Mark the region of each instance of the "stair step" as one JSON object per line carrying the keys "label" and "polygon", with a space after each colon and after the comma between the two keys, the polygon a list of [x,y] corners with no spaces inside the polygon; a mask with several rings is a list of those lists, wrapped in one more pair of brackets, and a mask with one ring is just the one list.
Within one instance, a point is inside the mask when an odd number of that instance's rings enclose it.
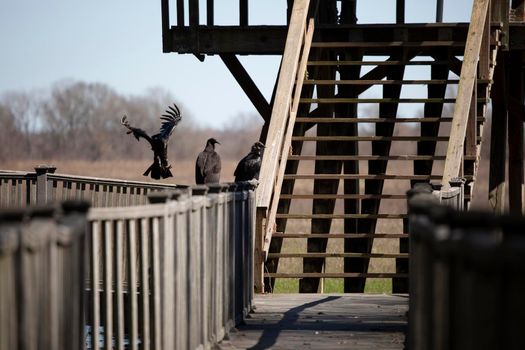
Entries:
{"label": "stair step", "polygon": [[302,84],[311,85],[431,85],[458,84],[460,80],[359,80],[327,80],[305,79]]}
{"label": "stair step", "polygon": [[351,258],[408,258],[409,254],[407,253],[268,253],[268,259],[276,258],[280,259],[287,258]]}
{"label": "stair step", "polygon": [[406,194],[353,194],[281,194],[279,199],[406,199]]}
{"label": "stair step", "polygon": [[397,175],[375,174],[288,174],[284,175],[284,180],[299,179],[314,179],[323,180],[336,179],[357,180],[361,179],[368,180],[418,180],[422,181],[439,180],[443,179],[441,175]]}
{"label": "stair step", "polygon": [[352,60],[340,61],[315,60],[306,62],[308,66],[394,66],[417,65],[449,65],[452,63],[447,60],[436,61],[428,60],[415,60],[411,61],[399,60],[375,61],[366,61]]}
{"label": "stair step", "polygon": [[430,40],[428,41],[398,41],[376,42],[368,42],[364,41],[362,42],[354,41],[332,42],[327,41],[319,42],[312,42],[311,47],[314,48],[380,48],[403,47],[410,47],[414,48],[423,47],[465,47],[465,41],[437,40]]}
{"label": "stair step", "polygon": [[391,239],[408,238],[408,234],[383,234],[385,233],[367,234],[362,233],[360,234],[338,234],[334,233],[326,234],[302,233],[274,233],[271,237],[282,238],[314,238],[337,239],[360,239],[364,238],[377,239]]}
{"label": "stair step", "polygon": [[264,273],[264,277],[275,278],[408,278],[408,273]]}
{"label": "stair step", "polygon": [[408,217],[408,214],[288,214],[278,213],[275,218],[282,219],[403,219]]}
{"label": "stair step", "polygon": [[291,141],[357,141],[361,142],[370,141],[427,141],[440,142],[449,140],[449,136],[439,136],[435,137],[429,136],[293,136]]}
{"label": "stair step", "polygon": [[441,161],[446,159],[446,156],[438,156],[416,155],[392,155],[388,156],[366,155],[356,155],[344,156],[336,155],[332,156],[310,155],[290,155],[287,160],[323,160],[346,161],[359,161],[382,160],[390,160],[407,161],[424,160],[428,160]]}
{"label": "stair step", "polygon": [[[301,98],[300,103],[332,104],[340,104],[347,103],[345,104],[364,103],[455,103],[456,99],[454,98]],[[485,98],[478,98],[477,101],[479,103],[486,103],[489,101]]]}
{"label": "stair step", "polygon": [[[438,118],[404,118],[400,117],[396,118],[347,118],[319,117],[296,117],[296,123],[427,123],[448,122],[452,122],[452,118],[448,117]],[[478,117],[477,120],[479,122],[484,122],[486,118]]]}

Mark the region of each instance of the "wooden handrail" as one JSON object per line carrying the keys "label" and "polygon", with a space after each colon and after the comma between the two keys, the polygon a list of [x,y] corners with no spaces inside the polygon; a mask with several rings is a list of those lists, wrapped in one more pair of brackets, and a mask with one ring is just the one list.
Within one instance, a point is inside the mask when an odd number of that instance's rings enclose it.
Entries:
{"label": "wooden handrail", "polygon": [[484,35],[490,35],[490,31],[484,31],[488,13],[490,0],[475,0],[473,4],[471,18],[460,77],[457,95],[451,127],[450,138],[448,145],[446,158],[442,182],[443,188],[448,188],[450,179],[460,176],[460,172],[464,149],[464,144],[469,116],[469,112],[475,84],[477,77],[477,69],[480,52]]}
{"label": "wooden handrail", "polygon": [[263,250],[266,256],[269,246],[274,227],[273,223],[275,222],[279,200],[279,196],[281,189],[292,139],[295,120],[300,100],[302,88],[306,71],[309,54],[314,31],[314,20],[310,18],[304,40],[303,48],[297,76],[298,77],[293,99],[291,110],[289,117],[280,157],[280,161],[274,188],[274,192],[269,210],[269,213],[267,221],[270,225],[266,225],[266,229]]}
{"label": "wooden handrail", "polygon": [[266,140],[266,146],[261,167],[260,176],[260,182],[257,197],[257,207],[269,208],[270,203],[273,191],[277,172],[279,157],[282,147],[286,123],[290,114],[292,99],[292,94],[298,70],[298,63],[305,33],[310,0],[295,0],[293,6],[291,18],[282,61],[282,68],[279,76],[275,98],[268,133]]}

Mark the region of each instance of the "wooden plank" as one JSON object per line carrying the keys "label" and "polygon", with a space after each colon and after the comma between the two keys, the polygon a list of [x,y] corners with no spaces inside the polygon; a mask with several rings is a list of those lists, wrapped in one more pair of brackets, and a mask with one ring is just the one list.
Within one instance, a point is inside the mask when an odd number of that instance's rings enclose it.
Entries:
{"label": "wooden plank", "polygon": [[304,239],[305,238],[320,238],[341,239],[356,239],[363,238],[386,239],[396,239],[408,237],[408,234],[401,234],[379,233],[372,234],[364,233],[351,233],[347,234],[329,233],[329,237],[325,234],[301,233],[274,233],[275,237]]}
{"label": "wooden plank", "polygon": [[405,0],[396,0],[396,23],[400,24],[405,23]]}
{"label": "wooden plank", "polygon": [[269,120],[271,112],[269,103],[267,102],[265,98],[235,55],[231,54],[220,54],[221,59],[234,77],[261,116],[267,123]]}
{"label": "wooden plank", "polygon": [[360,80],[362,79],[354,80],[320,80],[310,79],[304,81],[304,84],[321,85],[441,85],[439,84],[451,85],[458,84],[460,80],[451,80],[447,79],[443,80]]}
{"label": "wooden plank", "polygon": [[362,142],[373,141],[435,141],[433,142],[442,141],[449,141],[450,138],[446,136],[424,137],[418,136],[352,136],[293,136],[291,140],[302,141],[326,141],[330,142],[345,141],[358,141]]}
{"label": "wooden plank", "polygon": [[360,61],[352,60],[340,60],[328,61],[312,60],[307,62],[308,66],[318,66],[327,65],[344,66],[348,65],[355,66],[381,66],[385,65],[389,66],[396,65],[408,66],[417,65],[427,66],[438,65],[444,65],[448,66],[450,63],[450,61],[444,60],[395,60],[390,60],[379,61],[375,60]]}
{"label": "wooden plank", "polygon": [[[340,98],[325,98],[301,99],[301,102],[314,103],[322,104],[325,103],[329,104],[344,103],[455,103],[457,99],[451,98],[344,98],[338,97]],[[480,102],[486,102],[486,99],[480,99],[479,103]]]}
{"label": "wooden plank", "polygon": [[436,22],[439,23],[443,22],[443,0],[437,0],[436,5]]}
{"label": "wooden plank", "polygon": [[[321,118],[317,117],[300,117],[296,118],[296,123],[360,123],[358,122],[367,123],[434,123],[438,121],[441,122],[451,122],[452,118],[445,117],[441,118],[420,118],[416,117],[412,118],[406,118],[398,117],[394,119],[392,118],[367,118],[363,117],[355,118],[331,118],[325,117]],[[481,117],[476,120],[479,122],[484,120]]]}
{"label": "wooden plank", "polygon": [[214,0],[207,0],[206,15],[207,13],[207,25],[209,26],[213,26],[214,24]]}
{"label": "wooden plank", "polygon": [[[295,88],[293,100],[290,113],[288,120],[286,132],[284,136],[283,144],[280,156],[280,161],[274,188],[274,195],[269,210],[267,221],[263,251],[268,251],[272,233],[273,233],[275,219],[278,207],[279,197],[286,167],[287,156],[290,152],[292,137],[302,89],[302,81],[298,81]],[[304,39],[304,45],[300,63],[298,69],[298,76],[301,77],[305,76],[306,68],[306,62],[308,58],[311,44],[314,32],[314,23],[313,19],[310,19]]]}
{"label": "wooden plank", "polygon": [[504,53],[499,53],[494,75],[494,85],[491,90],[492,100],[492,116],[489,178],[489,202],[495,212],[499,213],[503,213],[505,205],[506,160],[507,126],[507,87],[506,56]]}
{"label": "wooden plank", "polygon": [[292,155],[287,158],[293,160],[357,160],[361,161],[374,160],[393,160],[402,161],[425,160],[445,160],[445,156],[406,155],[391,155],[387,156],[373,155],[366,155],[344,156],[336,155],[332,156],[328,156],[304,155],[306,156],[298,155]]}
{"label": "wooden plank", "polygon": [[185,0],[177,0],[177,26],[180,27],[184,27],[185,23],[184,22],[185,17],[184,8],[184,4]]}
{"label": "wooden plank", "polygon": [[248,0],[239,0],[239,20],[240,26],[248,26]]}
{"label": "wooden plank", "polygon": [[199,0],[188,0],[189,4],[189,25],[194,28],[198,27],[200,23],[199,14]]}
{"label": "wooden plank", "polygon": [[409,274],[387,273],[265,273],[265,276],[275,278],[397,278],[407,278]]}
{"label": "wooden plank", "polygon": [[128,277],[129,315],[129,346],[131,350],[138,350],[139,335],[138,330],[138,321],[139,315],[137,295],[138,294],[137,285],[137,252],[136,248],[137,242],[137,220],[128,220],[127,245]]}
{"label": "wooden plank", "polygon": [[292,95],[295,79],[297,75],[298,65],[303,39],[306,27],[306,21],[309,5],[309,0],[297,0],[294,3],[283,59],[282,68],[279,78],[277,91],[269,127],[265,152],[261,166],[260,177],[261,180],[258,188],[257,207],[269,207],[274,184],[275,175],[277,171],[278,158],[282,145],[282,140],[284,136],[286,121],[288,117],[291,104]]}
{"label": "wooden plank", "polygon": [[153,289],[152,293],[153,297],[153,301],[152,334],[153,340],[151,344],[154,349],[161,349],[162,340],[161,337],[162,333],[161,332],[162,327],[161,318],[161,282],[160,278],[161,274],[160,267],[160,218],[153,218],[152,226],[151,245],[152,269],[152,285]]}
{"label": "wooden plank", "polygon": [[323,214],[316,213],[312,214],[277,214],[277,217],[281,218],[294,219],[401,219],[407,217],[407,214],[354,214]]}
{"label": "wooden plank", "polygon": [[455,105],[452,125],[450,135],[450,139],[447,150],[447,159],[444,170],[442,184],[444,189],[449,188],[449,181],[453,178],[459,176],[468,119],[468,115],[474,87],[474,83],[477,78],[477,67],[483,34],[483,30],[488,9],[489,0],[480,0],[473,3],[471,19],[460,77],[460,82],[458,88],[457,101]]}
{"label": "wooden plank", "polygon": [[311,47],[318,48],[389,48],[400,47],[417,48],[434,47],[438,48],[447,47],[464,47],[466,43],[462,41],[442,40],[436,40],[434,41],[430,40],[428,41],[423,41],[419,42],[411,41],[398,41],[376,42],[313,42]]}
{"label": "wooden plank", "polygon": [[438,175],[398,175],[372,174],[368,175],[364,174],[296,174],[292,175],[285,175],[284,178],[287,179],[326,179],[324,180],[333,179],[354,179],[377,180],[417,180],[421,181],[440,180],[442,176]]}
{"label": "wooden plank", "polygon": [[141,340],[141,348],[144,350],[149,350],[151,343],[150,328],[151,330],[150,319],[150,291],[149,287],[150,281],[150,273],[151,269],[149,255],[149,250],[150,238],[151,233],[149,223],[149,219],[145,218],[140,221],[140,229],[139,233],[140,237],[140,263],[141,269],[140,282],[141,312],[140,316]]}
{"label": "wooden plank", "polygon": [[406,199],[406,195],[402,194],[396,195],[398,194],[281,194],[281,198],[288,199],[296,199],[294,200],[301,199],[359,199],[370,198],[393,199]]}
{"label": "wooden plank", "polygon": [[100,276],[99,275],[99,241],[101,233],[101,222],[93,222],[91,228],[91,243],[90,247],[91,251],[91,287],[92,322],[91,337],[92,349],[96,350],[100,349],[99,345],[100,337],[99,333],[100,321],[100,308],[99,285]]}
{"label": "wooden plank", "polygon": [[169,30],[170,28],[170,21],[169,14],[170,16],[169,4],[169,0],[161,0],[161,8],[162,26],[162,30],[163,52],[165,53],[170,52],[170,46],[169,48],[170,42]]}
{"label": "wooden plank", "polygon": [[471,106],[470,106],[466,132],[465,139],[465,152],[464,152],[466,156],[477,156],[477,138],[478,140],[477,130],[478,126],[476,120],[478,113],[477,105],[478,105],[476,101],[477,97],[477,85],[478,84],[474,83],[473,94],[471,101]]}
{"label": "wooden plank", "polygon": [[124,254],[124,242],[125,238],[124,223],[121,219],[116,222],[115,243],[115,270],[116,294],[116,300],[117,312],[116,317],[117,325],[116,340],[117,350],[124,350],[125,345],[124,342],[125,327],[124,294],[124,263],[125,259]]}
{"label": "wooden plank", "polygon": [[408,254],[390,253],[335,253],[329,252],[331,253],[287,253],[269,254],[268,257],[277,258],[275,257],[282,258],[340,258],[344,257],[361,258],[408,258]]}
{"label": "wooden plank", "polygon": [[109,349],[113,348],[113,267],[112,240],[113,236],[112,223],[111,221],[104,221],[104,230],[100,232],[104,240],[104,290],[105,302],[104,343],[104,348]]}

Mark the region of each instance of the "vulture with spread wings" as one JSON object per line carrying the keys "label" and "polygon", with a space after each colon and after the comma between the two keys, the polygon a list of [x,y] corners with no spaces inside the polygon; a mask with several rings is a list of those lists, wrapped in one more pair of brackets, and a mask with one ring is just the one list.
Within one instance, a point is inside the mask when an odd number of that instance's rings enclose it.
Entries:
{"label": "vulture with spread wings", "polygon": [[160,118],[162,121],[160,129],[160,132],[150,137],[143,129],[132,127],[127,120],[127,116],[125,114],[121,120],[121,124],[125,126],[128,129],[127,134],[131,134],[139,141],[140,136],[149,142],[154,153],[154,157],[153,162],[143,175],[147,176],[151,174],[151,178],[156,179],[172,177],[173,176],[170,170],[171,166],[168,164],[167,153],[168,142],[174,128],[179,122],[181,118],[179,109],[174,103],[173,107],[169,106],[165,113]]}

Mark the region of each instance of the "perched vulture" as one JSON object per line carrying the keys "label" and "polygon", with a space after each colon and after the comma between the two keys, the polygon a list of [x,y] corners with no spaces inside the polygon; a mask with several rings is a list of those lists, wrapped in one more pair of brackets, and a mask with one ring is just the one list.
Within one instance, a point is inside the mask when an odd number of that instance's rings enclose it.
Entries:
{"label": "perched vulture", "polygon": [[173,176],[170,170],[171,166],[168,164],[167,153],[167,148],[169,139],[173,131],[174,127],[178,124],[181,119],[179,108],[174,103],[173,107],[169,106],[165,113],[159,118],[162,120],[160,130],[157,134],[150,136],[143,130],[139,128],[132,127],[127,120],[127,116],[125,115],[121,118],[121,123],[128,129],[127,134],[132,134],[139,141],[139,137],[146,139],[150,144],[154,154],[153,162],[143,175],[146,176],[150,175],[154,179],[167,178]]}
{"label": "perched vulture", "polygon": [[259,173],[261,165],[262,158],[262,154],[265,147],[263,143],[259,142],[253,143],[253,145],[249,154],[242,159],[237,166],[234,173],[235,178],[235,182],[246,181],[259,178]]}
{"label": "perched vulture", "polygon": [[215,150],[215,144],[220,144],[215,138],[211,138],[207,140],[205,148],[202,152],[200,152],[197,158],[195,168],[195,180],[196,184],[219,183],[220,179],[221,163],[221,159],[219,155]]}

